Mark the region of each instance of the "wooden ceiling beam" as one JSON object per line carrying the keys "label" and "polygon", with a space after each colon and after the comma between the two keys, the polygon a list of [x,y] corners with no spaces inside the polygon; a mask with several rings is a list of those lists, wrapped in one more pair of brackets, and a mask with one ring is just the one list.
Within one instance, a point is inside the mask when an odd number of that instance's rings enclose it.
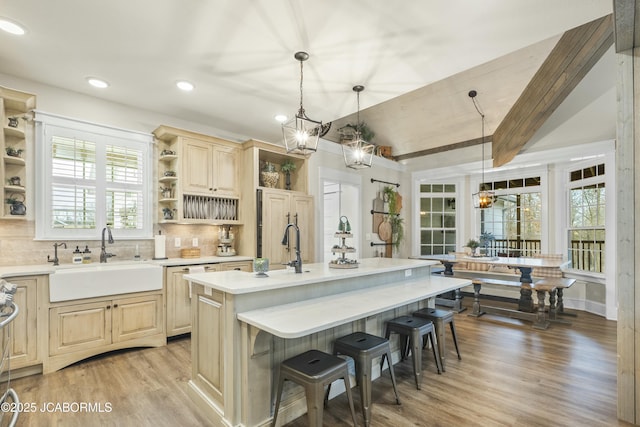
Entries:
{"label": "wooden ceiling beam", "polygon": [[640,22],[640,4],[633,0],[613,0],[613,15],[615,31],[615,49],[618,53],[632,49],[640,45],[640,33],[635,33],[635,22]]}
{"label": "wooden ceiling beam", "polygon": [[[392,156],[394,160],[399,161],[405,160],[413,158],[435,154],[447,151],[469,147],[482,144],[483,140],[482,138],[475,138],[468,140],[459,142],[445,145],[423,150],[417,151],[396,156]],[[492,136],[485,136],[484,141],[486,143],[492,142]]]}
{"label": "wooden ceiling beam", "polygon": [[493,167],[499,167],[511,161],[572,91],[613,43],[613,32],[612,15],[606,16],[565,32],[549,55],[500,124],[494,133],[492,148]]}

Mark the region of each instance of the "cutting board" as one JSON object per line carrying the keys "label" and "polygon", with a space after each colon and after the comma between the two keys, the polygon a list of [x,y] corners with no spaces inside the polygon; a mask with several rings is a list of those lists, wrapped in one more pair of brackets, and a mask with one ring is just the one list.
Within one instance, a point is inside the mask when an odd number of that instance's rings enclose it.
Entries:
{"label": "cutting board", "polygon": [[[372,221],[372,233],[378,233],[380,225],[384,219],[384,215],[379,213],[374,213]],[[373,210],[381,213],[384,209],[384,201],[379,192],[373,202]]]}
{"label": "cutting board", "polygon": [[379,238],[384,241],[387,241],[391,239],[392,235],[392,227],[388,217],[388,215],[384,220],[379,226],[378,231]]}

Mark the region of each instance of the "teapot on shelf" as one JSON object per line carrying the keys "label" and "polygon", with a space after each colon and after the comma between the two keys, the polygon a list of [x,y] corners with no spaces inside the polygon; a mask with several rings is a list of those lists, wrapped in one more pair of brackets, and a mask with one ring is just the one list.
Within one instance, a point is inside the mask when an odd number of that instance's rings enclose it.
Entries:
{"label": "teapot on shelf", "polygon": [[5,201],[10,205],[10,215],[26,215],[26,207],[24,204],[25,199],[23,194],[19,194],[16,196],[22,196],[22,200],[17,199],[15,194],[11,194]]}

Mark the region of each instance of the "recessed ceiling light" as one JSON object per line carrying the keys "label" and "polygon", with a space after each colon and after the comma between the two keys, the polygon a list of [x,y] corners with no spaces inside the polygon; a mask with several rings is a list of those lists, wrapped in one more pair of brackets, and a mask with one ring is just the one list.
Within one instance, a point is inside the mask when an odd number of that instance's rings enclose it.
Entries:
{"label": "recessed ceiling light", "polygon": [[96,78],[92,77],[88,77],[87,80],[89,84],[97,88],[105,88],[109,87],[109,83],[103,80]]}
{"label": "recessed ceiling light", "polygon": [[279,114],[274,117],[274,119],[278,122],[283,123],[287,121],[288,117],[287,116],[282,114]]}
{"label": "recessed ceiling light", "polygon": [[177,81],[176,84],[176,86],[180,89],[184,91],[191,91],[194,89],[194,85],[191,83],[187,81]]}
{"label": "recessed ceiling light", "polygon": [[6,18],[0,18],[0,29],[1,29],[11,34],[18,35],[24,35],[26,31],[25,30],[22,26]]}

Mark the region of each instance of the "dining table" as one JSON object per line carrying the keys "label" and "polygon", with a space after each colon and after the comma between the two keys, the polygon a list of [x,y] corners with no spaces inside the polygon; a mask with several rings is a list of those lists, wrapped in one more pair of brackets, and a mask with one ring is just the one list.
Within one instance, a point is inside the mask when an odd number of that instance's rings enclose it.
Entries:
{"label": "dining table", "polygon": [[[439,261],[444,267],[443,276],[454,276],[454,266],[458,263],[481,263],[516,269],[520,271],[520,275],[517,280],[523,284],[530,284],[534,282],[531,274],[534,268],[554,268],[563,269],[569,265],[569,262],[561,259],[521,257],[469,256],[471,255],[449,254],[436,254],[432,255],[421,255],[410,258],[426,260]],[[462,296],[460,288],[453,291],[453,299],[440,297],[435,299],[437,304],[451,307],[454,311],[461,312],[466,309],[462,304]],[[522,288],[519,304],[521,310],[532,311],[534,306],[530,289]]]}

